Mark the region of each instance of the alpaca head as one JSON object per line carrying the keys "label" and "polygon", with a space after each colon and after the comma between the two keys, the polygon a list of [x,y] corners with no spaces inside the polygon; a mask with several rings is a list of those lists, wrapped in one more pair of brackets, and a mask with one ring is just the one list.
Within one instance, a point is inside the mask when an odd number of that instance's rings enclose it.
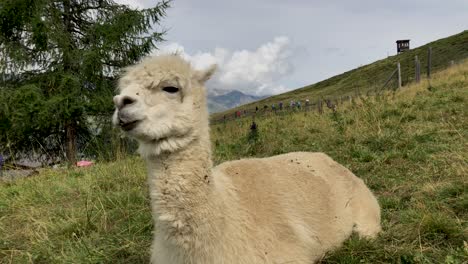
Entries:
{"label": "alpaca head", "polygon": [[192,68],[190,64],[177,55],[164,55],[160,56],[147,58],[140,63],[126,69],[119,82],[118,88],[119,94],[114,97],[114,103],[116,107],[113,117],[113,124],[118,126],[130,136],[139,141],[139,151],[144,156],[158,155],[164,152],[174,152],[186,146],[192,141],[200,137],[207,128],[208,117],[206,103],[204,84],[215,71],[215,65],[204,71],[199,71]]}

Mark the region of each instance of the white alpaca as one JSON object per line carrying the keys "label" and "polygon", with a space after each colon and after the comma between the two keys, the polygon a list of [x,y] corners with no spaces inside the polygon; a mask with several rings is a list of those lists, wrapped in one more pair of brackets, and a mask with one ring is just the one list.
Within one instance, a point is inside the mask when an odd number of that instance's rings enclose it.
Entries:
{"label": "white alpaca", "polygon": [[139,64],[128,68],[119,82],[120,94],[114,97],[116,110],[112,121],[139,142],[139,152],[147,161],[151,201],[154,220],[154,234],[151,262],[158,264],[208,264],[311,263],[321,258],[324,253],[340,245],[355,230],[361,237],[374,238],[380,230],[380,208],[374,196],[362,181],[345,168],[323,153],[296,152],[262,159],[247,159],[228,162],[212,168],[208,118],[204,85],[214,72],[214,66],[205,71],[197,71],[177,55],[167,55],[145,59]]}

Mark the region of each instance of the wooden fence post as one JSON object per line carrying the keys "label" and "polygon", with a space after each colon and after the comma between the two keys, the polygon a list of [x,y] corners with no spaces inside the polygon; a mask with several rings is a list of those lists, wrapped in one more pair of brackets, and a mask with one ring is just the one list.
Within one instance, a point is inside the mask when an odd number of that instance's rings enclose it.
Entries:
{"label": "wooden fence post", "polygon": [[322,114],[323,113],[322,100],[320,99],[318,99],[317,106],[318,106],[318,110],[319,114]]}
{"label": "wooden fence post", "polygon": [[419,62],[417,54],[415,57],[415,79],[416,83],[419,83],[420,81],[420,73]]}
{"label": "wooden fence post", "polygon": [[422,81],[421,80],[421,64],[419,58],[418,60],[418,82]]}
{"label": "wooden fence post", "polygon": [[397,63],[397,67],[398,75],[397,73],[398,77],[398,88],[401,88],[402,84],[401,79],[401,71],[400,62]]}
{"label": "wooden fence post", "polygon": [[431,76],[431,69],[432,53],[432,47],[429,47],[428,50],[428,57],[427,72],[427,76],[429,80]]}

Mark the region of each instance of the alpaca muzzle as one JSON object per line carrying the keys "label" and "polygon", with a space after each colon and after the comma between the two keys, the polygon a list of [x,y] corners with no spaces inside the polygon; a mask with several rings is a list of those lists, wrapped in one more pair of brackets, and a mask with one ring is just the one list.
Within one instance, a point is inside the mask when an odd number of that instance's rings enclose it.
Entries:
{"label": "alpaca muzzle", "polygon": [[122,111],[119,111],[117,116],[118,118],[118,124],[121,128],[121,129],[125,131],[129,131],[133,129],[138,125],[141,120],[136,119],[132,119],[125,114],[124,111],[122,114]]}

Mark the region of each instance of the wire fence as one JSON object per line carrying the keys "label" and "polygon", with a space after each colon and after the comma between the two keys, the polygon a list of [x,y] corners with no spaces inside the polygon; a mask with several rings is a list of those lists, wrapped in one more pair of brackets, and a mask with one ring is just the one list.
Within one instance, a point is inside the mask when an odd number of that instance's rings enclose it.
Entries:
{"label": "wire fence", "polygon": [[[339,105],[346,103],[352,103],[356,100],[358,100],[365,96],[379,95],[385,91],[394,91],[403,87],[400,61],[393,70],[389,72],[388,76],[382,84],[378,85],[371,89],[368,89],[363,95],[359,88],[355,88],[352,96],[351,94],[335,97],[312,99],[295,100],[283,101],[279,101],[269,105],[265,105],[260,103],[256,105],[249,104],[249,107],[241,108],[228,114],[221,116],[217,115],[216,118],[211,118],[210,123],[215,124],[225,123],[231,121],[244,118],[252,118],[271,115],[282,115],[290,113],[305,112],[311,112],[315,111],[320,114],[324,114],[324,109],[329,109],[334,112],[338,110]],[[412,83],[419,83],[421,80],[421,64],[418,56],[415,56],[414,65],[414,76],[408,77],[405,85]],[[432,50],[429,46],[428,50],[427,71],[427,79],[431,79],[431,72]],[[452,59],[447,68],[457,64]]]}
{"label": "wire fence", "polygon": [[[356,100],[362,98],[364,95],[359,94],[355,96],[349,95],[338,97],[322,99],[319,99],[314,102],[304,100],[290,101],[285,105],[280,103],[269,106],[264,105],[262,108],[248,108],[236,111],[227,115],[222,116],[215,119],[211,119],[210,124],[218,124],[245,118],[251,118],[274,115],[284,115],[302,112],[306,113],[309,112],[316,112],[322,115],[327,109],[336,112],[341,104],[352,103]],[[368,91],[365,96],[370,96],[372,92]]]}

